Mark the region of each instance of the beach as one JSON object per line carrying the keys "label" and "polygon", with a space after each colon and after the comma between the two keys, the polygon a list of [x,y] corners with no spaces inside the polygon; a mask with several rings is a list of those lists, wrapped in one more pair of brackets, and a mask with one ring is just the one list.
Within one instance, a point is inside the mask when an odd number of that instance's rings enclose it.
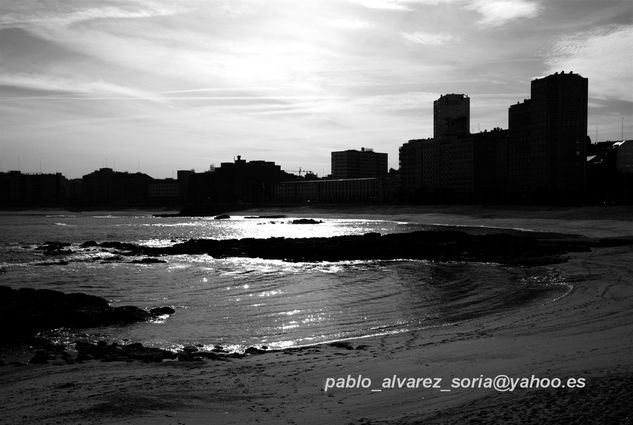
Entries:
{"label": "beach", "polygon": [[[365,424],[418,423],[422,424],[501,423],[632,423],[627,404],[632,392],[633,374],[633,247],[629,246],[605,247],[569,254],[568,261],[550,265],[564,276],[571,287],[564,296],[540,304],[445,325],[394,334],[354,339],[341,343],[280,350],[223,361],[164,361],[159,363],[90,361],[76,364],[0,365],[0,424],[58,423],[69,424],[241,424],[245,423],[280,424]],[[566,229],[559,225],[562,212],[545,213],[531,212],[539,230],[576,233],[594,237],[623,236],[633,233],[625,214],[606,223],[592,212],[585,218],[568,221]],[[564,385],[582,380],[583,388],[518,388],[508,392],[483,387],[483,381],[503,374],[513,379],[559,378]],[[525,227],[526,217],[483,217],[479,214],[467,215],[456,212],[450,226]],[[391,211],[367,211],[368,215],[433,224],[433,211],[395,210]],[[405,379],[413,378],[419,384],[426,377],[439,386],[406,388]],[[470,388],[455,388],[454,379],[472,384]],[[342,378],[347,388],[325,386]],[[294,211],[295,215],[315,215],[314,211]],[[384,388],[385,377],[395,385]]]}

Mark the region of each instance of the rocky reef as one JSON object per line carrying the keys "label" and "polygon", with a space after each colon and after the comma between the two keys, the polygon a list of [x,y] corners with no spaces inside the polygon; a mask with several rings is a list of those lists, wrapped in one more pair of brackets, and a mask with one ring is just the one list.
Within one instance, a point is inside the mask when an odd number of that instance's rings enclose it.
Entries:
{"label": "rocky reef", "polygon": [[[87,242],[82,245],[115,250],[120,256],[143,256],[153,258],[168,255],[197,255],[206,254],[216,258],[237,257],[249,257],[299,262],[364,260],[423,259],[433,261],[451,261],[494,262],[507,265],[532,266],[557,263],[565,260],[565,253],[587,251],[594,247],[633,244],[632,238],[592,239],[578,236],[548,233],[510,231],[489,231],[425,230],[406,233],[385,234],[369,233],[362,235],[304,238],[290,238],[276,237],[264,239],[251,238],[222,240],[206,239],[192,239],[166,247],[149,247],[121,242]],[[146,259],[145,263],[153,262]]]}
{"label": "rocky reef", "polygon": [[160,315],[173,313],[173,309],[166,307],[153,309],[149,311],[133,306],[127,306],[111,307],[105,298],[79,293],[73,293],[67,294],[56,290],[26,288],[14,289],[4,286],[0,286],[0,337],[2,342],[11,341],[27,338],[39,331],[64,327],[69,328],[83,328],[113,325],[120,325],[144,321]]}

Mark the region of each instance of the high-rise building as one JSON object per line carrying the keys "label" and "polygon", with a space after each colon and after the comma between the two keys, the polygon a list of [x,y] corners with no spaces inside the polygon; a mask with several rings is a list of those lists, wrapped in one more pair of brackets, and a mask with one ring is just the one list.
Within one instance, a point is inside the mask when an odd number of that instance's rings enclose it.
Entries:
{"label": "high-rise building", "polygon": [[439,140],[451,137],[461,137],[469,134],[470,130],[470,101],[469,97],[463,94],[447,94],[434,101],[434,139]]}
{"label": "high-rise building", "polygon": [[509,129],[508,138],[508,190],[516,195],[528,197],[536,192],[545,190],[547,186],[546,170],[544,166],[546,162],[546,150],[535,142],[534,129],[535,125],[532,110],[532,102],[529,98],[523,102],[510,106],[508,114]]}
{"label": "high-rise building", "polygon": [[400,189],[402,194],[408,199],[412,199],[425,198],[436,191],[439,184],[439,145],[432,139],[417,139],[409,141],[401,146],[399,150]]}
{"label": "high-rise building", "polygon": [[586,162],[588,83],[587,78],[571,73],[557,73],[546,77],[533,80],[531,86],[531,99],[521,104],[513,105],[509,112],[509,144],[508,148],[509,184],[510,192],[526,195],[535,200],[554,200],[566,202],[579,199],[583,196],[586,180],[585,172]]}
{"label": "high-rise building", "polygon": [[331,153],[331,165],[332,169],[331,176],[334,179],[368,178],[371,177],[377,178],[386,176],[388,164],[388,157],[387,153],[379,153],[367,148],[361,148],[361,151],[355,150],[337,151]]}
{"label": "high-rise building", "polygon": [[440,139],[439,144],[439,189],[441,193],[441,197],[448,202],[466,202],[472,199],[474,188],[474,162],[473,139],[469,134],[460,137],[456,136]]}
{"label": "high-rise building", "polygon": [[508,131],[500,128],[496,128],[491,131],[487,131],[476,133],[471,135],[473,142],[473,154],[474,168],[473,172],[474,182],[475,199],[479,202],[501,202],[505,201],[505,195],[507,179],[507,149]]}

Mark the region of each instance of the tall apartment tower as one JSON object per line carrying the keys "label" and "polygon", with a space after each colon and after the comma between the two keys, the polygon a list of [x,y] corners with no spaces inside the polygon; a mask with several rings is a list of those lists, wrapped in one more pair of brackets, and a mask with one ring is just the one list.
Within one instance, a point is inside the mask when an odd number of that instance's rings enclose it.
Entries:
{"label": "tall apartment tower", "polygon": [[509,172],[509,190],[520,193],[528,193],[537,200],[541,197],[549,201],[553,200],[566,202],[580,199],[584,193],[586,181],[587,106],[588,102],[588,79],[571,73],[558,73],[533,80],[531,84],[531,99],[511,107],[509,111],[509,147],[508,152]]}
{"label": "tall apartment tower", "polygon": [[553,191],[564,197],[574,197],[581,196],[584,191],[585,185],[588,93],[588,79],[570,72],[551,75],[544,78],[533,80],[531,86],[532,108],[534,116],[534,129],[535,141],[544,145],[549,155],[549,183]]}
{"label": "tall apartment tower", "polygon": [[434,101],[434,140],[438,147],[439,179],[437,189],[440,193],[442,198],[450,202],[458,202],[468,200],[473,191],[473,143],[470,134],[470,98],[464,94],[447,94]]}
{"label": "tall apartment tower", "polygon": [[458,137],[470,134],[470,101],[469,97],[463,94],[447,94],[434,101],[434,140],[440,140],[451,137]]}
{"label": "tall apartment tower", "polygon": [[427,199],[438,190],[440,169],[439,159],[439,144],[432,139],[415,139],[403,144],[399,149],[400,184],[400,188],[404,196],[409,200],[422,199]]}

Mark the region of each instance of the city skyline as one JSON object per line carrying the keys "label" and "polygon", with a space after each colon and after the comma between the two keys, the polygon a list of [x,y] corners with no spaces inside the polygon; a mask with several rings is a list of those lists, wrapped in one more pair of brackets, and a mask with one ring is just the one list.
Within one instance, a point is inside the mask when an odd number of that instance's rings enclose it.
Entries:
{"label": "city skyline", "polygon": [[290,173],[300,168],[324,175],[330,172],[330,152],[366,146],[389,154],[389,167],[398,168],[398,147],[408,140],[433,136],[433,100],[446,93],[465,93],[471,100],[471,133],[508,125],[508,107],[529,97],[530,80],[556,72],[572,71],[589,79],[589,136],[596,141],[620,139],[623,117],[625,140],[633,133],[633,29],[630,2],[503,0],[345,0],[316,2],[192,1],[164,2],[141,0],[122,0],[114,2],[49,2],[26,6],[16,1],[3,2],[0,11],[0,111],[2,115],[0,171],[56,172],[75,178],[106,165],[120,170],[144,172],[156,177],[171,177],[177,168],[201,171],[242,154],[249,160],[273,160]]}

